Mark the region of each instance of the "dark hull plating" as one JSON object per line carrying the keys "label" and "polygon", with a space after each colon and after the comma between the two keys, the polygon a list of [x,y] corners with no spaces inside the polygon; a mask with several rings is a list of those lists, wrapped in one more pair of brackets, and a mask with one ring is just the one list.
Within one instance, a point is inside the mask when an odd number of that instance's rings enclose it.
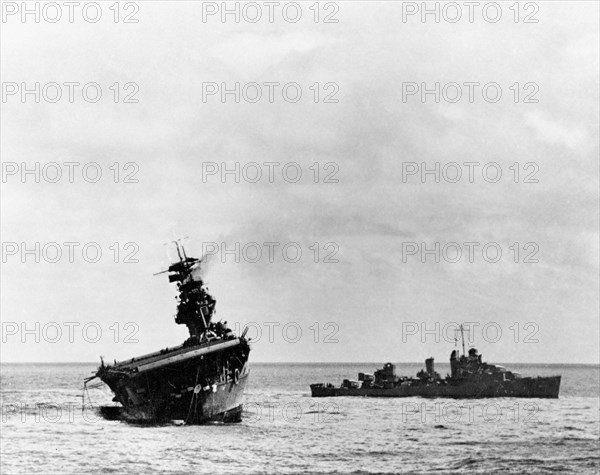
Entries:
{"label": "dark hull plating", "polygon": [[199,346],[186,349],[176,349],[158,356],[151,355],[112,366],[99,371],[98,375],[111,389],[115,395],[114,401],[122,406],[103,407],[100,413],[109,419],[117,419],[141,423],[158,423],[173,420],[182,420],[189,424],[199,424],[212,421],[236,422],[241,420],[244,390],[247,383],[249,370],[247,365],[248,347],[246,343],[237,340],[204,347]]}
{"label": "dark hull plating", "polygon": [[403,384],[389,388],[363,388],[329,387],[322,384],[311,384],[311,392],[313,397],[329,397],[352,396],[375,397],[413,397],[470,398],[511,397],[528,398],[558,398],[561,379],[561,375],[552,377],[522,378],[509,381],[443,381],[428,383]]}
{"label": "dark hull plating", "polygon": [[169,404],[170,410],[163,410],[149,402],[141,405],[125,407],[121,406],[104,406],[100,408],[100,414],[105,418],[111,420],[120,420],[135,423],[159,423],[174,420],[183,420],[190,424],[199,424],[211,422],[241,422],[243,407],[243,395],[248,378],[247,374],[242,376],[237,384],[231,382],[218,385],[214,393],[204,394],[196,403],[191,394],[185,395]]}

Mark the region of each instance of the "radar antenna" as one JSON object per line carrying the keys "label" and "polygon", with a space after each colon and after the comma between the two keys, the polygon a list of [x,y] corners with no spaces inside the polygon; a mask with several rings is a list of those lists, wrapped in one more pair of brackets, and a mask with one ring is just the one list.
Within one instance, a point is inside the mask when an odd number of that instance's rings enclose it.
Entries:
{"label": "radar antenna", "polygon": [[454,337],[455,344],[455,348],[458,347],[458,332],[460,331],[462,346],[462,352],[463,356],[466,356],[465,346],[464,339],[464,333],[463,326],[462,323],[459,327],[459,329],[455,329],[455,339]]}
{"label": "radar antenna", "polygon": [[188,237],[171,241],[175,245],[179,260],[169,265],[167,269],[153,275],[168,273],[169,282],[176,283],[178,293],[177,300],[177,312],[175,316],[175,323],[184,324],[188,327],[191,341],[199,342],[205,338],[206,333],[211,327],[211,321],[215,311],[216,301],[208,292],[204,284],[200,273],[201,259],[187,256],[184,246],[181,241]]}

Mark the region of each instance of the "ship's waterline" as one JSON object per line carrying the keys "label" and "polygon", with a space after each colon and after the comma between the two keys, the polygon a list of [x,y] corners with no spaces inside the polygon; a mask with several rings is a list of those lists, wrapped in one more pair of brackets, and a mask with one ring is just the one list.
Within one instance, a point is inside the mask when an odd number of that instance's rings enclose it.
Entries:
{"label": "ship's waterline", "polygon": [[419,371],[416,378],[396,375],[396,366],[387,362],[382,369],[376,370],[374,375],[359,372],[358,381],[345,379],[340,387],[336,387],[332,384],[315,383],[310,385],[312,397],[362,396],[371,397],[413,397],[417,396],[433,398],[493,398],[502,397],[525,398],[558,398],[561,380],[561,375],[529,377],[522,377],[519,373],[507,370],[504,366],[489,364],[482,361],[482,357],[476,348],[470,348],[467,355],[465,347],[463,328],[461,324],[460,331],[462,342],[462,356],[459,349],[453,350],[450,356],[450,374],[443,378],[435,370],[433,357],[424,360],[426,368]]}

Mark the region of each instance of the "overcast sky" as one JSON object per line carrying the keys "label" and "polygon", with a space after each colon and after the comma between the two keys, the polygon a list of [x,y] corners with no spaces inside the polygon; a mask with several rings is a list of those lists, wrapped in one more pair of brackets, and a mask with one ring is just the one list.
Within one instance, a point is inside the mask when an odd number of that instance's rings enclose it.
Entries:
{"label": "overcast sky", "polygon": [[[403,22],[400,2],[338,2],[337,23],[316,23],[306,2],[301,20],[292,24],[276,14],[274,22],[220,22],[216,14],[203,23],[201,2],[138,2],[137,23],[115,23],[105,2],[101,21],[20,22],[18,14],[1,23],[2,82],[7,83],[99,83],[104,96],[96,103],[86,102],[77,88],[73,104],[63,97],[56,103],[8,94],[2,104],[2,161],[18,163],[80,162],[72,184],[65,175],[57,183],[4,173],[2,187],[2,242],[19,244],[17,255],[3,254],[1,312],[3,327],[1,361],[97,361],[99,356],[121,359],[180,344],[188,331],[173,322],[175,290],[163,276],[152,277],[168,264],[164,242],[187,235],[188,253],[200,256],[203,242],[235,244],[279,242],[272,264],[266,254],[255,264],[217,253],[206,266],[206,281],[217,302],[217,319],[261,325],[263,332],[251,360],[265,362],[372,361],[419,361],[431,355],[445,362],[455,344],[413,331],[423,323],[428,330],[454,322],[478,322],[474,343],[489,362],[599,363],[598,266],[598,4],[594,2],[538,2],[537,23],[515,23],[506,3],[501,21],[489,23],[477,11],[473,22],[420,21],[418,14]],[[297,103],[285,102],[278,88],[274,100],[246,101],[221,103],[219,94],[203,98],[203,83],[299,83],[303,96]],[[304,174],[298,183],[286,182],[277,168],[273,180],[235,183],[230,176],[202,176],[209,163],[297,162]],[[495,184],[484,180],[479,167],[472,182],[403,176],[407,163],[496,162],[504,174]],[[477,88],[473,102],[403,96],[403,83],[432,84],[497,83],[504,94],[498,102],[487,102]],[[480,242],[472,263],[465,255],[456,263],[402,253],[410,243]],[[21,261],[21,243],[79,242],[72,264],[65,255],[58,263]],[[88,162],[99,163],[104,174],[96,184],[82,180],[81,167]],[[96,241],[104,251],[98,263],[87,263],[81,256],[82,245]],[[486,262],[480,253],[484,243],[498,243],[504,253],[497,263]],[[285,243],[298,243],[303,253],[298,263],[285,262],[280,253]],[[136,183],[122,183],[127,161],[137,164]],[[92,323],[102,329],[102,339],[92,344],[93,328],[84,339],[82,326]],[[126,242],[136,242],[138,263],[121,262],[134,247],[122,249]],[[486,325],[503,330],[498,342],[480,330]],[[284,340],[281,329],[285,325],[292,340],[298,327],[303,334],[295,344]],[[56,343],[48,342],[56,335],[52,321],[64,329]],[[66,322],[79,323],[70,342]],[[123,103],[124,96],[133,90],[138,103]],[[113,162],[120,163],[119,183],[114,183]],[[325,175],[335,170],[336,183],[323,183]],[[120,242],[119,264],[109,246]],[[277,322],[271,343],[266,322]],[[133,327],[137,343],[123,342]],[[320,250],[317,264],[310,246],[316,242]],[[324,103],[325,94],[333,92],[337,103]],[[314,183],[314,162],[319,163],[319,183]],[[514,163],[519,162],[519,184],[514,181]],[[119,82],[118,104],[110,86]],[[318,104],[310,86],[319,82]],[[522,262],[534,250],[537,263]],[[322,262],[334,249],[336,262]],[[35,331],[23,337],[21,323]],[[530,172],[539,183],[523,183]],[[522,247],[515,264],[514,242]]]}

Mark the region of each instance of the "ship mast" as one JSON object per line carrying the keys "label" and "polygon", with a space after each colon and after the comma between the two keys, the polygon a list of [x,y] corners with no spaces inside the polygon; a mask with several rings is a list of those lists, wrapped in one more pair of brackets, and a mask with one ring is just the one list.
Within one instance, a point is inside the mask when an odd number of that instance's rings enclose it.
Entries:
{"label": "ship mast", "polygon": [[192,340],[199,342],[204,338],[207,330],[209,330],[216,303],[215,299],[208,293],[200,276],[196,271],[200,268],[201,260],[188,256],[182,243],[178,240],[172,242],[176,248],[179,261],[171,264],[166,270],[156,274],[168,273],[169,282],[176,282],[178,293],[177,299],[178,303],[175,318],[175,322],[179,324],[185,324],[188,328]]}
{"label": "ship mast", "polygon": [[465,348],[464,337],[463,326],[461,323],[460,328],[462,344],[463,356],[466,356]]}

